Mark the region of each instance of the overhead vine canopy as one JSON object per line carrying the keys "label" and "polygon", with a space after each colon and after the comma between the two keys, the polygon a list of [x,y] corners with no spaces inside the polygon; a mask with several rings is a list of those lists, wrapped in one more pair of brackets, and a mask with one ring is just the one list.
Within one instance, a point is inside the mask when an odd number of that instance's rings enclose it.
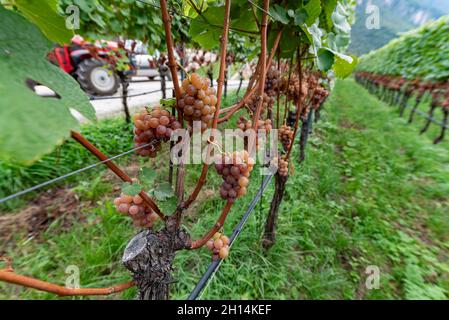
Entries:
{"label": "overhead vine canopy", "polygon": [[[154,0],[60,0],[60,12],[65,13],[68,7],[73,5],[79,7],[80,17],[80,29],[75,31],[88,38],[95,39],[107,39],[115,37],[120,37],[126,39],[131,39],[140,40],[146,43],[150,49],[163,49],[165,45],[165,40],[159,6]],[[174,38],[180,41],[188,41],[188,24],[186,18],[181,15],[173,15],[173,34]],[[173,0],[171,4],[172,9],[180,12],[182,4],[180,0]]]}
{"label": "overhead vine canopy", "polygon": [[357,70],[389,75],[400,76],[409,80],[417,79],[443,81],[449,79],[449,64],[447,58],[449,55],[449,16],[445,16],[436,21],[425,25],[417,29],[411,31],[392,41],[387,45],[364,56]]}
{"label": "overhead vine canopy", "polygon": [[[269,11],[269,17],[272,23],[269,33],[269,45],[272,46],[277,33],[282,30],[282,35],[280,49],[281,57],[291,57],[299,46],[310,46],[310,52],[316,59],[317,66],[323,71],[328,71],[333,68],[337,75],[344,77],[350,74],[356,63],[356,58],[343,54],[349,44],[351,26],[354,16],[355,0],[284,0],[274,2]],[[216,48],[219,44],[222,29],[221,22],[224,11],[224,6],[222,2],[216,1],[189,0],[184,2],[184,13],[192,18],[190,25],[189,32],[191,39],[203,48],[210,49]],[[234,1],[231,5],[231,17],[230,32],[240,37],[245,37],[255,42],[254,53],[260,51],[260,41],[254,41],[259,35],[259,24],[263,13],[262,1],[251,1]]]}

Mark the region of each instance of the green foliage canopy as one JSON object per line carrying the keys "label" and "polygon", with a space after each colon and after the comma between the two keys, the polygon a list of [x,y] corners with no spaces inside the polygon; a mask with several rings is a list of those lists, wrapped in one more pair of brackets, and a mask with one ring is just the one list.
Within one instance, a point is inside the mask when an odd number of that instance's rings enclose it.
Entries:
{"label": "green foliage canopy", "polygon": [[449,16],[445,16],[436,21],[425,25],[417,29],[411,31],[392,41],[385,46],[362,57],[357,70],[370,72],[388,75],[401,76],[407,79],[412,80],[417,78],[426,80],[439,81],[447,81],[449,78]]}

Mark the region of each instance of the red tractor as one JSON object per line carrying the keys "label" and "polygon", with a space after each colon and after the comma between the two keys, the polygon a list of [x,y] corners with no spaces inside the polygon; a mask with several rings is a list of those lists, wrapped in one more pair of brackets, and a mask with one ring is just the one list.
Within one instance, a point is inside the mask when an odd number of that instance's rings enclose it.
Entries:
{"label": "red tractor", "polygon": [[120,74],[116,70],[115,66],[117,61],[121,56],[117,46],[109,45],[101,47],[86,42],[80,37],[74,37],[70,45],[59,46],[55,47],[48,57],[50,61],[75,78],[79,83],[83,90],[92,95],[103,96],[108,96],[116,93],[120,84]]}

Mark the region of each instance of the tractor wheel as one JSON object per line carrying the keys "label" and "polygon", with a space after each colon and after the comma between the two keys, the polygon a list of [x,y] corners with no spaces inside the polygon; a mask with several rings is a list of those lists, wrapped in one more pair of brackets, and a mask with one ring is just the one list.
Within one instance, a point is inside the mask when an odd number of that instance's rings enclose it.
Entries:
{"label": "tractor wheel", "polygon": [[92,58],[82,61],[78,66],[76,72],[76,77],[82,88],[88,93],[93,95],[102,96],[107,96],[115,94],[117,92],[120,82],[118,77],[108,64],[101,60]]}

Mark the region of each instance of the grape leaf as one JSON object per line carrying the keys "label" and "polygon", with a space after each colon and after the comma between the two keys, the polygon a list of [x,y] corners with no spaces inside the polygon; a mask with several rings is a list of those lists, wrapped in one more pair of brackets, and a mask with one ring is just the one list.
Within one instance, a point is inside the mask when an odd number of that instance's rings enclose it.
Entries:
{"label": "grape leaf", "polygon": [[[95,112],[87,97],[73,78],[46,60],[46,56],[52,47],[51,42],[46,39],[38,28],[19,14],[4,8],[0,6],[0,150],[0,158],[9,161],[31,164],[44,154],[51,152],[55,145],[59,144],[70,135],[70,131],[78,129],[79,123],[70,111],[71,107],[90,120],[95,120]],[[27,85],[30,79],[52,89],[57,94],[59,98],[46,98],[38,96]]]}
{"label": "grape leaf", "polygon": [[13,0],[13,3],[25,17],[39,27],[48,39],[61,44],[69,42],[74,35],[74,32],[66,27],[66,21],[64,17],[59,15],[57,11],[58,9],[58,0]]}
{"label": "grape leaf", "polygon": [[322,13],[324,16],[323,22],[324,22],[326,26],[325,30],[329,31],[331,30],[333,26],[332,15],[334,11],[337,4],[337,0],[321,0],[322,6]]}
{"label": "grape leaf", "polygon": [[170,98],[168,99],[162,99],[160,100],[160,104],[165,107],[171,107],[175,105],[176,103],[176,98]]}
{"label": "grape leaf", "polygon": [[177,207],[178,202],[178,198],[175,196],[171,196],[173,197],[166,198],[165,200],[161,201],[158,202],[158,205],[162,212],[174,212]]}
{"label": "grape leaf", "polygon": [[321,1],[319,0],[310,0],[304,7],[305,10],[307,14],[306,24],[309,26],[313,24],[319,16],[321,13],[322,8],[321,7]]}
{"label": "grape leaf", "polygon": [[283,24],[288,24],[289,22],[289,17],[287,13],[287,10],[281,6],[277,4],[276,4],[270,8],[270,14],[272,18],[276,21],[280,22]]}
{"label": "grape leaf", "polygon": [[357,61],[358,61],[357,57],[352,55],[351,56],[347,56],[339,53],[334,52],[335,60],[335,64],[334,62],[333,69],[334,71],[336,76],[340,78],[345,78],[352,74],[353,71],[357,65]]}
{"label": "grape leaf", "polygon": [[212,49],[218,45],[220,38],[222,34],[222,26],[224,18],[224,7],[222,6],[220,7],[209,7],[201,16],[197,16],[196,18],[191,20],[190,26],[189,33],[193,41],[197,42],[199,45],[205,49]]}
{"label": "grape leaf", "polygon": [[139,180],[143,185],[146,188],[153,185],[157,175],[155,171],[147,167],[145,167],[141,169],[139,173]]}
{"label": "grape leaf", "polygon": [[122,184],[121,190],[123,194],[131,196],[134,196],[140,193],[142,189],[142,188],[139,184],[135,183],[132,184],[128,182],[126,182]]}
{"label": "grape leaf", "polygon": [[174,196],[174,193],[172,188],[170,184],[168,183],[163,183],[157,187],[154,191],[154,196],[155,196],[157,200],[161,201],[165,201],[165,200]]}
{"label": "grape leaf", "polygon": [[328,49],[326,48],[320,48],[318,51],[318,68],[322,71],[326,72],[330,70],[331,69],[333,65],[335,60],[334,53]]}

